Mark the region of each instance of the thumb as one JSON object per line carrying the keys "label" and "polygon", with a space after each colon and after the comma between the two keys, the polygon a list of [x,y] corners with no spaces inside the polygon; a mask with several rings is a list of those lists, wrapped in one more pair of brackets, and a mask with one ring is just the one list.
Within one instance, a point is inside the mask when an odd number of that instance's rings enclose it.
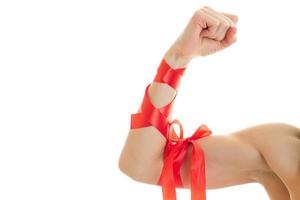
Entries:
{"label": "thumb", "polygon": [[235,36],[236,36],[237,28],[235,27],[231,27],[227,30],[225,38],[221,41],[220,40],[220,45],[223,47],[227,47],[235,42],[237,41],[235,40],[237,40]]}

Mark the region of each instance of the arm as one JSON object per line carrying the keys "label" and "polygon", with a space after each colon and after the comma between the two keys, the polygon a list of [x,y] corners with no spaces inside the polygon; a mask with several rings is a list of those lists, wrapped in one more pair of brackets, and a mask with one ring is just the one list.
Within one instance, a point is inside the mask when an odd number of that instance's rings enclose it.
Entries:
{"label": "arm", "polygon": [[[218,13],[207,7],[205,7],[193,13],[194,14],[182,33],[166,53],[164,57],[167,63],[173,68],[187,67],[189,62],[195,57],[208,55],[227,47],[234,43],[236,29],[233,27],[236,20],[236,16]],[[152,184],[156,184],[160,175],[163,164],[163,153],[166,142],[166,140],[154,126],[144,127],[145,128],[132,129],[129,131],[128,136],[119,160],[119,166],[120,170],[135,180]],[[167,85],[159,83],[152,83],[149,89],[149,97],[151,101],[156,108],[162,107],[169,103],[174,97],[176,91]]]}
{"label": "arm", "polygon": [[[120,170],[135,180],[152,184],[155,184],[158,180],[162,166],[163,162],[162,156],[164,147],[167,140],[161,135],[157,129],[152,126],[138,129],[132,129],[129,131],[127,139],[119,160],[119,166]],[[171,102],[177,92],[173,88],[168,85],[164,83],[160,83],[152,82],[149,89],[149,96],[153,104],[156,108],[160,108],[166,105]],[[178,56],[174,50],[171,48],[165,53],[164,58],[171,67],[175,69],[182,66],[187,67],[190,59],[185,59]]]}

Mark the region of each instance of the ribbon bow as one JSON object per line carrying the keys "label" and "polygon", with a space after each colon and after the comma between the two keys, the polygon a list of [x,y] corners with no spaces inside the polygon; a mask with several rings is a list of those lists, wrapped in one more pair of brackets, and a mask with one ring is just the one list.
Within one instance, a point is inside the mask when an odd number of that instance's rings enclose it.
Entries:
{"label": "ribbon bow", "polygon": [[[165,147],[164,156],[164,164],[160,178],[158,184],[162,186],[163,196],[163,200],[176,200],[176,187],[183,188],[182,181],[180,177],[180,169],[182,165],[188,149],[189,144],[191,144],[193,149],[192,150],[190,171],[191,183],[191,200],[206,200],[206,181],[204,152],[195,142],[195,140],[208,136],[213,132],[204,124],[199,127],[191,137],[183,138],[183,129],[181,124],[179,120],[176,119],[169,124],[169,130],[167,136],[167,143]],[[178,137],[174,129],[173,124],[179,125],[180,129],[180,137]]]}

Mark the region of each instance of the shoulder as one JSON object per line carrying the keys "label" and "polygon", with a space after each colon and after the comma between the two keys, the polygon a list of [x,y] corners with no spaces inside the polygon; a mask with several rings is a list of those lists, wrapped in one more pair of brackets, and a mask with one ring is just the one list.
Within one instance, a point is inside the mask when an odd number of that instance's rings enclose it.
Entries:
{"label": "shoulder", "polygon": [[289,124],[290,123],[276,122],[272,122],[270,123],[265,123],[247,127],[231,133],[232,136],[242,141],[252,145],[259,149],[263,148],[262,147],[280,142],[284,140],[295,139],[300,139],[300,130],[297,126]]}

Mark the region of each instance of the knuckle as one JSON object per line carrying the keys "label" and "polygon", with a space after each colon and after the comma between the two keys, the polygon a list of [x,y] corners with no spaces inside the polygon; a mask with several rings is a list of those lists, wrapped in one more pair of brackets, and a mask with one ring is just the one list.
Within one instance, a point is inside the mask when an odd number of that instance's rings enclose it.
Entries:
{"label": "knuckle", "polygon": [[237,15],[232,15],[232,16],[236,22],[238,19],[239,19]]}
{"label": "knuckle", "polygon": [[227,17],[225,15],[221,15],[222,17],[222,22],[223,26],[228,27],[232,25],[230,24],[233,24],[232,20],[231,20]]}
{"label": "knuckle", "polygon": [[202,22],[205,17],[205,13],[201,10],[196,10],[198,11],[195,11],[192,17],[192,21],[197,24]]}
{"label": "knuckle", "polygon": [[195,18],[199,18],[202,17],[202,16],[204,13],[202,9],[198,9],[200,10],[196,10],[193,15]]}
{"label": "knuckle", "polygon": [[227,20],[223,20],[221,23],[221,25],[225,28],[229,28],[230,25],[228,21]]}
{"label": "knuckle", "polygon": [[203,9],[214,10],[212,8],[208,6],[204,6]]}

